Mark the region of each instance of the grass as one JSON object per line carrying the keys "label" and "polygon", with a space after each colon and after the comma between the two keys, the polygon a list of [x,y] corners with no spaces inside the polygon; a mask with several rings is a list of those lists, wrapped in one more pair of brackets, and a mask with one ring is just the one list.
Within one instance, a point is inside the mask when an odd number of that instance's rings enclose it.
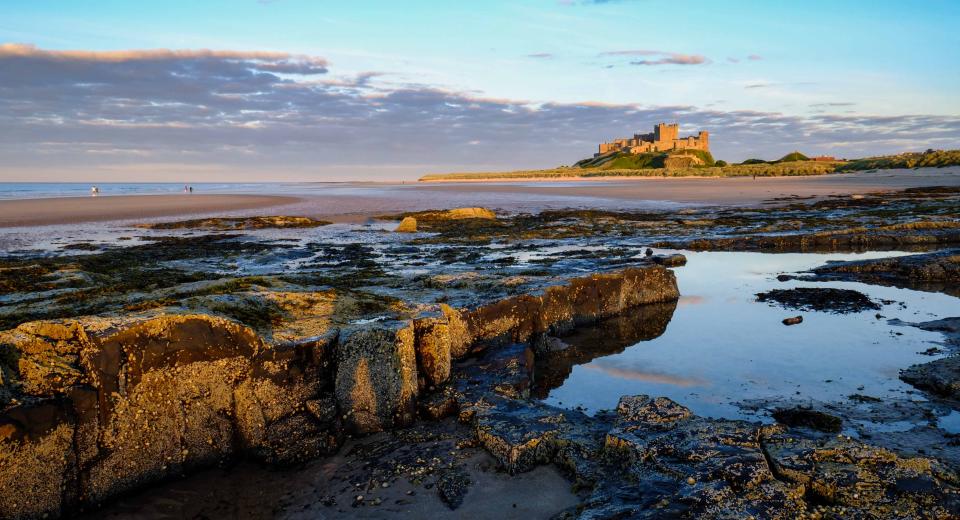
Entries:
{"label": "grass", "polygon": [[708,166],[696,166],[687,168],[665,169],[662,162],[670,155],[664,153],[636,154],[615,153],[583,160],[571,167],[561,167],[552,169],[465,173],[431,174],[421,177],[419,181],[464,181],[475,180],[546,179],[616,177],[704,177],[787,176],[822,175],[839,172],[900,168],[943,167],[960,165],[960,150],[930,150],[920,153],[910,153],[845,161],[812,161],[799,152],[790,153],[778,160],[769,162],[758,159],[749,159],[739,164],[728,165],[721,161],[715,162],[709,153],[697,150],[682,150],[671,155],[691,154],[699,156]]}
{"label": "grass", "polygon": [[776,162],[780,163],[791,162],[810,161],[809,157],[803,154],[798,151],[795,151],[784,156]]}
{"label": "grass", "polygon": [[720,177],[821,175],[832,173],[838,163],[831,162],[799,161],[798,162],[757,164],[683,168],[679,169],[651,168],[638,169],[628,168],[587,168],[569,167],[540,170],[525,170],[505,172],[454,173],[426,175],[420,178],[421,181],[495,180],[522,179],[531,178],[556,179],[582,177],[587,178],[616,177]]}
{"label": "grass", "polygon": [[715,162],[710,152],[698,150],[679,150],[668,152],[657,152],[634,154],[619,152],[589,158],[577,162],[573,167],[584,169],[601,169],[614,170],[637,169],[664,168],[667,157],[686,156],[694,156],[698,158],[702,166],[713,166]]}
{"label": "grass", "polygon": [[853,160],[837,167],[837,172],[881,169],[894,169],[904,168],[908,169],[924,167],[943,167],[960,165],[960,150],[928,150],[921,153],[905,153],[889,156],[882,156]]}

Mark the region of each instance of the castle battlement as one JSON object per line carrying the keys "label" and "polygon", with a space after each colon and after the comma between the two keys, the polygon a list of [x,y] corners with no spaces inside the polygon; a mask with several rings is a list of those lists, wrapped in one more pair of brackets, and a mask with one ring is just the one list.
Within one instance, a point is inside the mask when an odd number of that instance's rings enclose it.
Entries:
{"label": "castle battlement", "polygon": [[636,154],[686,149],[709,151],[709,133],[705,131],[699,131],[697,136],[679,137],[679,124],[658,123],[652,133],[642,134],[636,134],[631,138],[623,138],[600,144],[597,156],[613,152],[623,152]]}

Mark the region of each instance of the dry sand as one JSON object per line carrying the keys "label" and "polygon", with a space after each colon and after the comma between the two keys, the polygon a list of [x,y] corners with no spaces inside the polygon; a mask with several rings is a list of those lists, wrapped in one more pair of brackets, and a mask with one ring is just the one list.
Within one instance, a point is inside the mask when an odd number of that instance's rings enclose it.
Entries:
{"label": "dry sand", "polygon": [[129,220],[158,217],[213,213],[264,208],[299,202],[299,198],[286,196],[250,195],[191,194],[187,195],[137,195],[6,200],[0,201],[0,227],[10,227],[118,220]]}
{"label": "dry sand", "polygon": [[475,181],[462,183],[446,182],[424,184],[420,189],[437,192],[457,192],[466,190],[476,193],[521,193],[605,198],[610,199],[649,200],[714,204],[756,204],[776,198],[793,197],[824,197],[832,195],[847,195],[924,186],[960,186],[960,168],[951,168],[914,170],[894,169],[868,173],[862,172],[813,176],[767,177],[733,177],[725,178],[703,177],[677,177],[673,178],[653,177],[541,179]]}
{"label": "dry sand", "polygon": [[372,216],[410,211],[479,206],[505,211],[535,212],[540,210],[580,207],[606,209],[669,208],[661,202],[701,205],[725,205],[756,206],[773,200],[793,197],[820,198],[926,186],[960,186],[960,167],[912,170],[888,170],[800,177],[716,178],[691,177],[671,178],[620,178],[469,182],[457,183],[347,183],[335,185],[306,185],[296,196],[266,195],[147,195],[19,200],[0,201],[0,227],[25,226],[82,222],[192,216],[197,214],[218,215],[241,210],[247,215],[279,214],[320,218],[341,222],[362,222]]}

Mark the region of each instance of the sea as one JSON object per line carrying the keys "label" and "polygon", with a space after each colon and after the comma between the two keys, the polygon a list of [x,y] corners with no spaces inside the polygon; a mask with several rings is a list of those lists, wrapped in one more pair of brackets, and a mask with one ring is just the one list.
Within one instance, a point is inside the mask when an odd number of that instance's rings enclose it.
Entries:
{"label": "sea", "polygon": [[[49,198],[54,197],[83,197],[91,195],[91,189],[94,185],[99,188],[99,196],[124,195],[172,194],[184,192],[185,185],[180,183],[53,183],[5,182],[0,184],[0,200]],[[266,194],[293,194],[316,190],[323,185],[336,185],[342,183],[191,183],[195,193]]]}

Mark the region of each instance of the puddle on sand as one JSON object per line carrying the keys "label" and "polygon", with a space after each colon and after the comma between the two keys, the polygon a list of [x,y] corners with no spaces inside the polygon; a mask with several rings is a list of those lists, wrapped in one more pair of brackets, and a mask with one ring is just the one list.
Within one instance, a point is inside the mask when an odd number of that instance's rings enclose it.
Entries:
{"label": "puddle on sand", "polygon": [[[581,329],[560,340],[576,348],[557,352],[536,369],[533,394],[553,405],[584,408],[588,413],[615,407],[620,396],[638,394],[669,397],[703,416],[756,419],[755,413],[737,405],[747,400],[770,400],[798,402],[842,402],[852,393],[883,398],[923,399],[913,388],[897,378],[900,369],[936,358],[919,354],[943,337],[938,333],[887,323],[895,317],[907,322],[927,321],[960,314],[960,300],[952,296],[846,282],[818,283],[776,280],[776,274],[807,270],[833,260],[847,260],[891,256],[899,253],[829,254],[789,254],[686,252],[688,264],[675,270],[682,295],[675,308],[659,306],[638,310],[639,316],[622,318],[620,325]],[[795,311],[757,302],[754,294],[776,288],[831,287],[859,290],[875,300],[894,300],[876,310],[845,314]],[[780,320],[802,314],[803,324],[787,327]]]}

